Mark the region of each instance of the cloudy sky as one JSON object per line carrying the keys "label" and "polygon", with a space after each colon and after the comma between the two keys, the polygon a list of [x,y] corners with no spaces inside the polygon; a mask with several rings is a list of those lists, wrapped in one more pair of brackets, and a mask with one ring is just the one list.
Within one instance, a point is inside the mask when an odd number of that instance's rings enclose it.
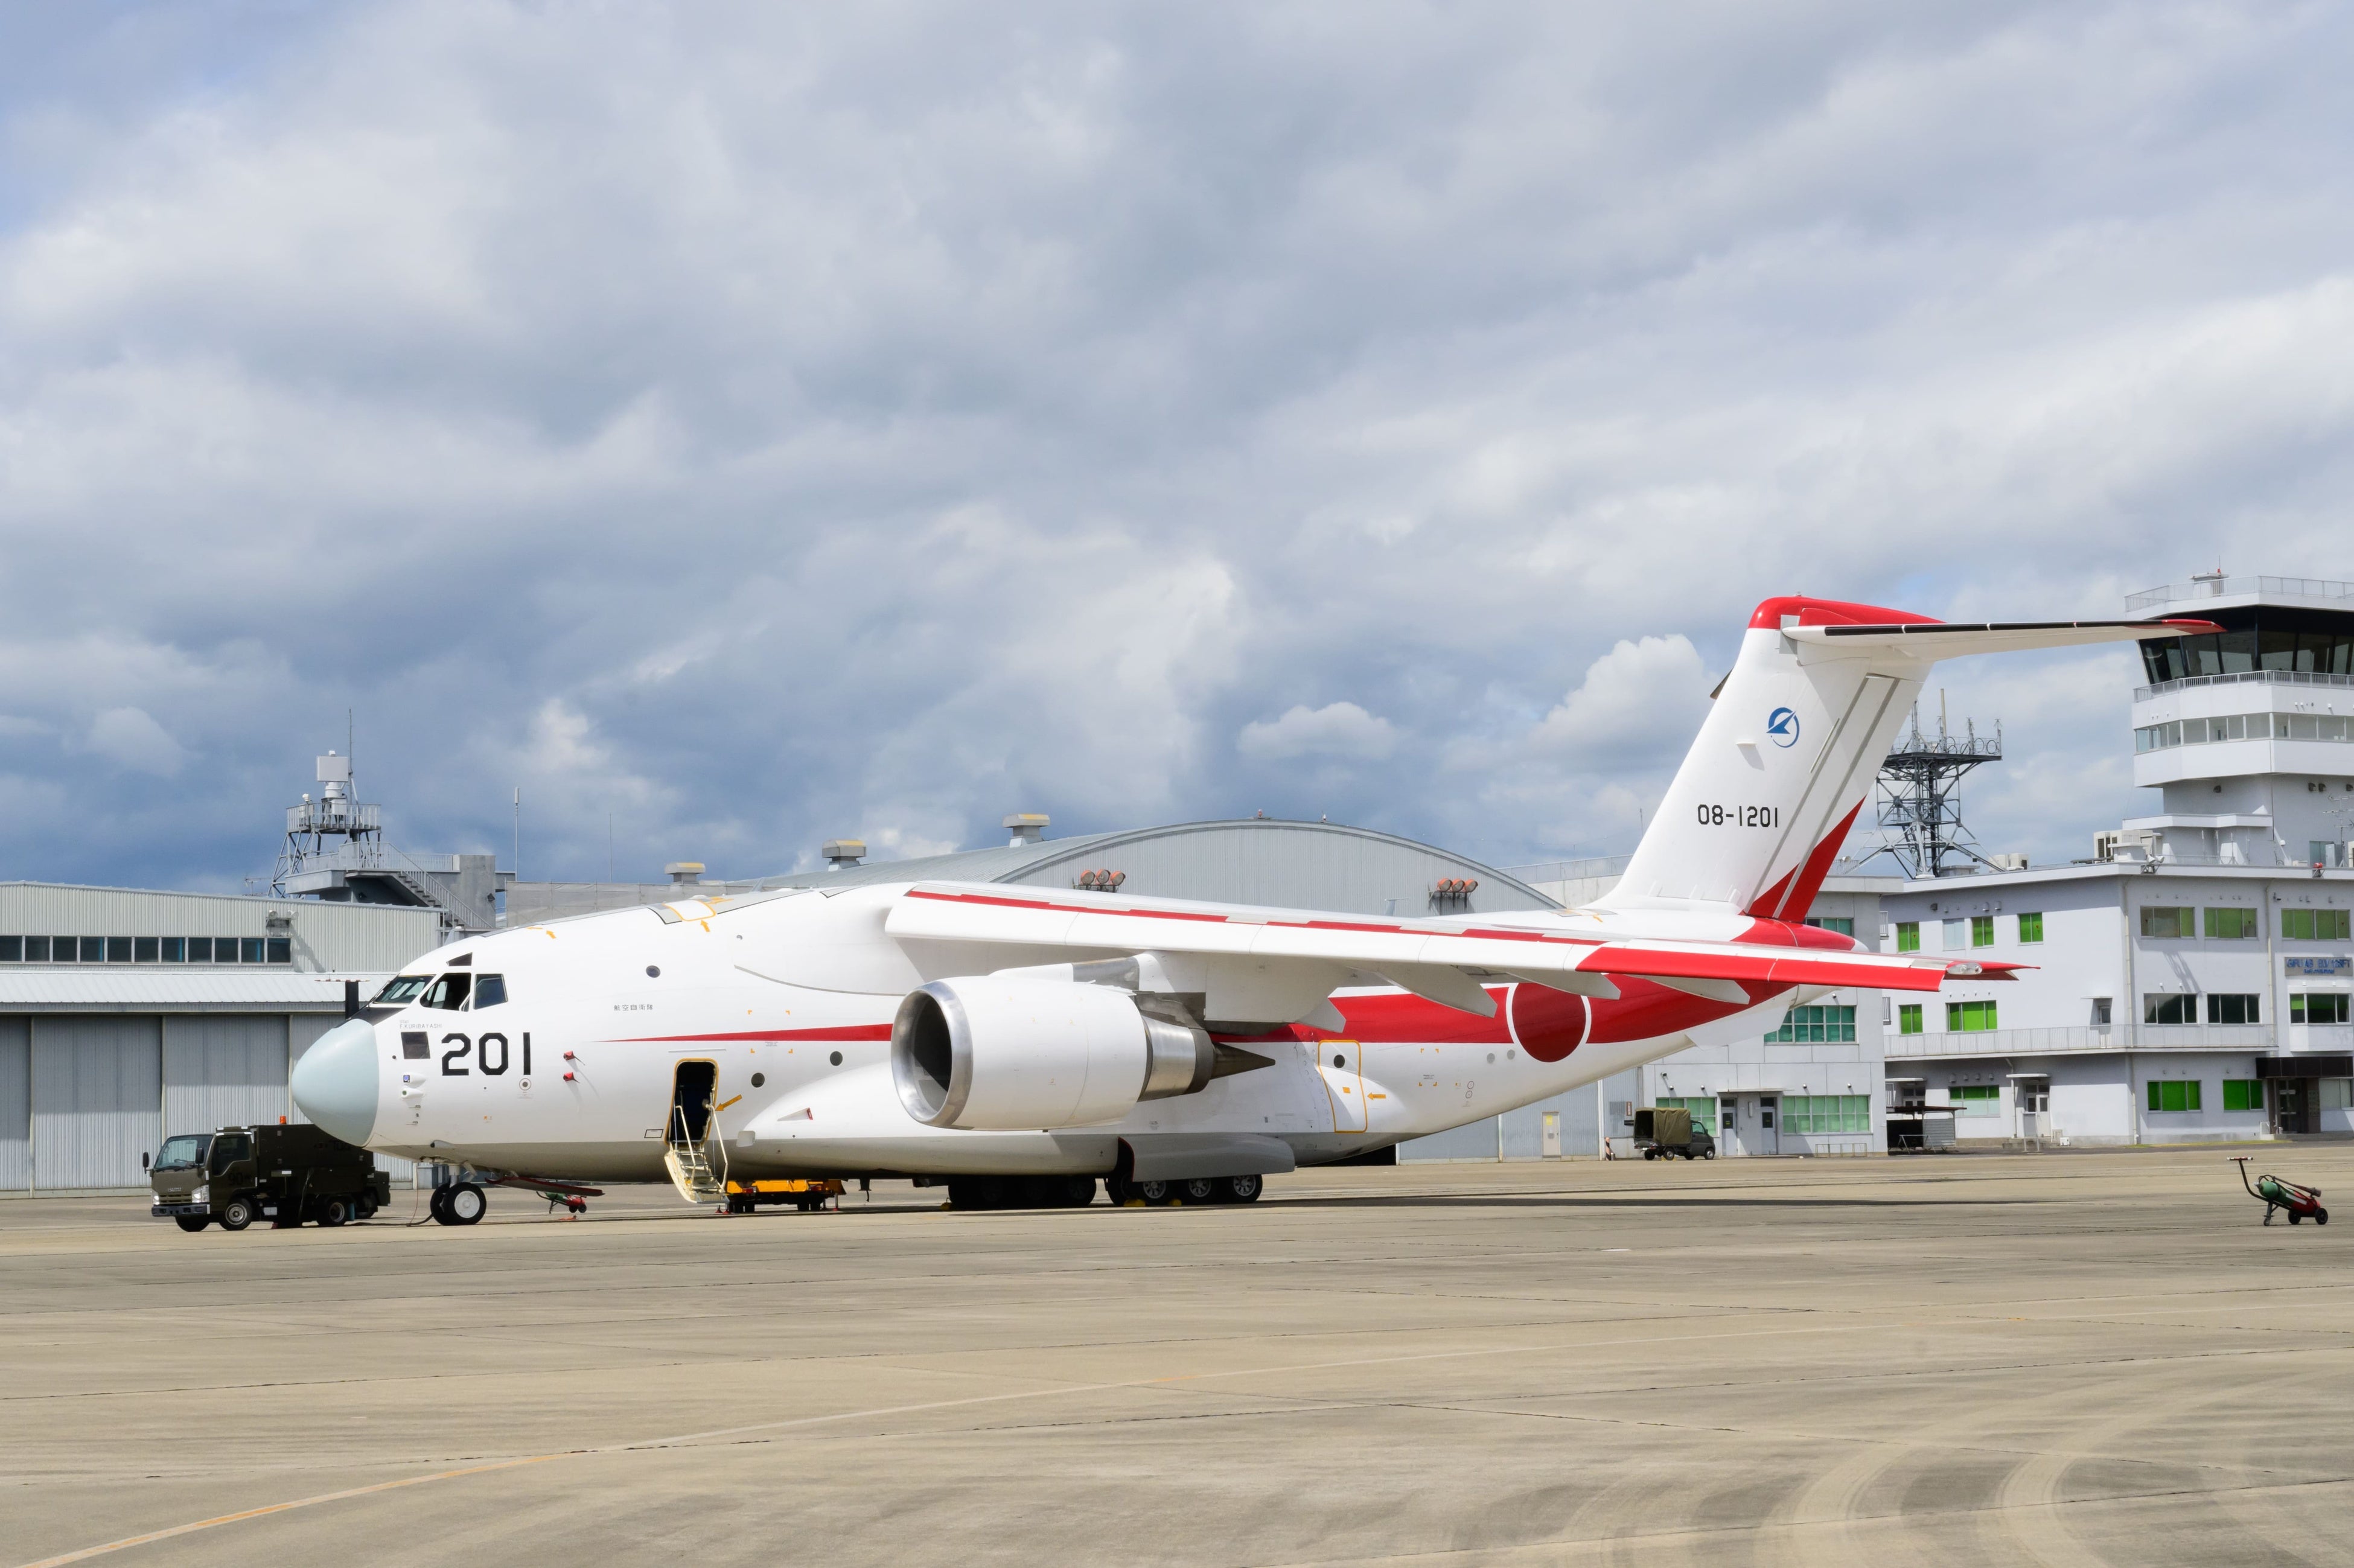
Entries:
{"label": "cloudy sky", "polygon": [[[1057,833],[1227,815],[1332,816],[1510,863],[1628,849],[1757,599],[1797,590],[1957,617],[2115,615],[2123,594],[2202,569],[2354,577],[2345,502],[2354,473],[2354,117],[2348,14],[2325,5],[1055,5],[3,4],[0,37],[0,876],[231,889],[270,867],[281,818],[355,712],[361,782],[405,846],[508,851],[512,790],[523,789],[525,874],[587,878],[695,857],[736,875],[803,863],[837,833],[901,853],[993,842],[1007,810],[1049,810]],[[1988,846],[2064,859],[2130,810],[2129,657],[2100,652],[1947,667],[1950,710],[2005,724],[2011,756],[1966,797]]]}

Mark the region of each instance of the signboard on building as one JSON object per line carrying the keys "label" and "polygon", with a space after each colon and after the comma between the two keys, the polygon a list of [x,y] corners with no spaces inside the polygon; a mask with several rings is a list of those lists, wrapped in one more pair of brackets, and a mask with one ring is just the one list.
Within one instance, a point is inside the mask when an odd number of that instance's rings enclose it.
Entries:
{"label": "signboard on building", "polygon": [[2327,956],[2310,956],[2294,955],[2284,958],[2285,973],[2291,975],[2343,975],[2354,972],[2354,959],[2345,955]]}

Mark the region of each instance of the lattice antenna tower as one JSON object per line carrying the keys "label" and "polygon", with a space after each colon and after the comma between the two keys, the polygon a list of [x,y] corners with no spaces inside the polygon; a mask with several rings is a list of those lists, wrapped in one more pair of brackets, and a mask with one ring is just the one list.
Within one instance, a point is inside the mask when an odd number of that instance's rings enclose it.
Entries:
{"label": "lattice antenna tower", "polygon": [[1978,865],[1999,870],[1979,850],[1961,818],[1956,790],[1963,776],[1984,763],[2001,759],[2000,723],[1990,738],[1977,736],[1974,720],[1967,720],[1964,736],[1949,734],[1942,692],[1935,736],[1923,733],[1916,703],[1909,729],[1890,750],[1877,777],[1878,819],[1883,842],[1865,861],[1884,853],[1894,859],[1909,879],[1933,878],[1964,873]]}
{"label": "lattice antenna tower", "polygon": [[327,867],[342,870],[374,868],[384,862],[380,805],[361,803],[354,798],[352,758],[332,751],[317,759],[318,799],[305,793],[299,805],[287,809],[285,839],[272,874],[272,895],[285,896],[289,877]]}

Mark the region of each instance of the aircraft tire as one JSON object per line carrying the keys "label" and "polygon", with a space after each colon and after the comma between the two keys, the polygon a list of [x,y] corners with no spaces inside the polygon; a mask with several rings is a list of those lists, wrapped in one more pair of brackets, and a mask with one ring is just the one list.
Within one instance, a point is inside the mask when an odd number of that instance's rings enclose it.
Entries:
{"label": "aircraft tire", "polygon": [[1089,1207],[1094,1203],[1097,1181],[1092,1176],[1074,1176],[1056,1179],[1062,1186],[1062,1206],[1076,1208]]}
{"label": "aircraft tire", "polygon": [[1179,1183],[1164,1181],[1146,1181],[1134,1183],[1136,1194],[1149,1206],[1167,1206],[1180,1199]]}
{"label": "aircraft tire", "polygon": [[204,1215],[179,1215],[175,1217],[178,1227],[184,1231],[192,1234],[203,1231],[210,1224],[210,1217]]}
{"label": "aircraft tire", "polygon": [[436,1224],[446,1224],[453,1223],[447,1213],[446,1200],[450,1189],[438,1187],[430,1190],[429,1201],[429,1215]]}
{"label": "aircraft tire", "polygon": [[232,1199],[223,1206],[217,1217],[223,1230],[230,1232],[240,1232],[249,1227],[257,1216],[257,1211],[251,1200],[240,1197]]}
{"label": "aircraft tire", "polygon": [[1228,1177],[1220,1183],[1222,1189],[1221,1201],[1237,1203],[1248,1203],[1257,1202],[1264,1191],[1264,1179],[1257,1174]]}
{"label": "aircraft tire", "polygon": [[444,1208],[451,1224],[472,1225],[480,1222],[487,1209],[487,1198],[483,1189],[472,1183],[463,1183],[450,1190],[450,1197]]}

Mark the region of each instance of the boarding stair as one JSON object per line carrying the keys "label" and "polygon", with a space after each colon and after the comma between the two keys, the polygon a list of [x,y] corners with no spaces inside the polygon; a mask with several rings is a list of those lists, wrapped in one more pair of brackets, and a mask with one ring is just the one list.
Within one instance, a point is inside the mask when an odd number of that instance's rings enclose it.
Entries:
{"label": "boarding stair", "polygon": [[684,1114],[673,1111],[663,1163],[675,1187],[685,1200],[697,1204],[724,1202],[727,1196],[726,1147],[717,1135],[717,1118],[714,1116],[706,1121],[706,1136],[698,1141],[688,1133]]}

